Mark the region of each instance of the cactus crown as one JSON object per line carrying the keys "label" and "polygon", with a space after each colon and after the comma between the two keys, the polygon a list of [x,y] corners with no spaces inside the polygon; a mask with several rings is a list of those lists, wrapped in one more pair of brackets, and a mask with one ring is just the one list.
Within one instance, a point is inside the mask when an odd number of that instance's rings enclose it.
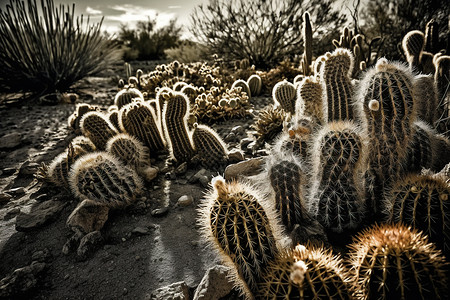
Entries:
{"label": "cactus crown", "polygon": [[310,117],[320,124],[324,122],[323,117],[323,108],[322,106],[323,88],[322,86],[313,76],[309,76],[304,78],[300,83],[297,89],[296,114],[297,116],[301,116],[305,115]]}
{"label": "cactus crown", "polygon": [[279,82],[273,87],[272,96],[275,103],[279,105],[287,112],[288,112],[294,115],[295,111],[296,90],[294,85],[286,80],[284,80]]}
{"label": "cactus crown", "polygon": [[130,103],[133,101],[144,101],[144,97],[143,95],[138,89],[134,88],[126,88],[128,89],[123,89],[116,94],[114,101],[114,105],[116,105],[119,109],[125,105]]}
{"label": "cactus crown", "polygon": [[404,37],[402,41],[402,47],[407,57],[419,56],[423,49],[425,44],[425,37],[424,35],[421,31],[415,30],[407,33]]}
{"label": "cactus crown", "polygon": [[227,146],[216,132],[208,126],[195,123],[194,128],[192,135],[192,139],[194,147],[199,157],[202,164],[207,167],[220,167],[226,164],[228,156]]}
{"label": "cactus crown", "polygon": [[87,112],[83,117],[80,122],[80,127],[82,132],[84,136],[88,137],[94,144],[98,149],[105,149],[108,139],[112,137],[118,133],[113,124],[107,119],[103,113],[99,112]]}
{"label": "cactus crown", "polygon": [[124,163],[135,169],[150,163],[148,150],[140,141],[126,133],[122,133],[115,136],[109,140],[106,147],[106,151],[118,158]]}

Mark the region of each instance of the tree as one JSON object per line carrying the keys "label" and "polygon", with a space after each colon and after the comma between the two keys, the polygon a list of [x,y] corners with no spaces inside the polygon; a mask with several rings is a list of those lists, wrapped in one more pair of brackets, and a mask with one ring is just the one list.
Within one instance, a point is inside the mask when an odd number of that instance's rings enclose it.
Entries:
{"label": "tree", "polygon": [[[338,29],[345,21],[345,17],[332,9],[332,0],[321,1],[317,0],[296,0],[210,0],[207,5],[200,5],[195,8],[191,16],[192,25],[191,32],[200,42],[208,47],[210,51],[231,59],[239,59],[248,58],[252,64],[262,68],[273,66],[285,58],[301,54],[303,47],[302,31],[303,15],[304,11],[309,11],[314,25],[315,36],[319,40],[328,35],[330,31]],[[331,39],[328,44],[331,50]],[[319,49],[323,51],[327,49]]]}

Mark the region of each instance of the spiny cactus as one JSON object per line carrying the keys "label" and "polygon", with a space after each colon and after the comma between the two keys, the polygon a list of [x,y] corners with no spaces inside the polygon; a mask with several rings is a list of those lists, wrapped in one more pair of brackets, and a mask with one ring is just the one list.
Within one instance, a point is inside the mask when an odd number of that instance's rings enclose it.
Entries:
{"label": "spiny cactus", "polygon": [[258,96],[261,94],[262,86],[262,80],[260,76],[256,74],[252,74],[247,80],[247,84],[250,90],[251,97]]}
{"label": "spiny cactus", "polygon": [[390,63],[385,59],[380,59],[374,68],[368,71],[361,83],[358,105],[359,112],[363,114],[362,119],[366,124],[368,132],[368,156],[369,172],[372,178],[372,184],[368,185],[370,189],[369,202],[370,215],[379,216],[380,208],[380,200],[384,197],[383,195],[393,181],[403,174],[403,166],[407,153],[407,147],[412,139],[412,124],[415,119],[415,102],[413,94],[413,77],[409,69],[402,65],[394,63]]}
{"label": "spiny cactus", "polygon": [[262,281],[263,275],[268,263],[274,259],[279,252],[276,237],[280,235],[280,229],[276,224],[273,208],[249,185],[237,182],[226,183],[222,177],[215,177],[212,181],[213,189],[206,196],[205,201],[199,211],[199,219],[203,236],[220,255],[223,261],[232,268],[233,272],[232,278],[235,285],[245,294],[247,299],[253,298],[252,293],[257,293],[257,283]]}
{"label": "spiny cactus", "polygon": [[353,98],[352,100],[353,90],[350,77],[353,69],[354,59],[352,54],[349,50],[341,48],[337,48],[334,52],[326,56],[326,58],[321,69],[321,81],[326,94],[323,101],[324,113],[325,119],[329,121],[348,120],[353,120]]}
{"label": "spiny cactus", "polygon": [[439,101],[437,113],[437,121],[435,122],[435,126],[438,132],[445,134],[446,136],[450,136],[450,94],[449,90],[450,80],[450,56],[446,55],[442,55],[434,60],[435,70],[435,76],[434,76],[438,92],[438,97]]}
{"label": "spiny cactus", "polygon": [[170,151],[171,158],[180,163],[185,162],[190,160],[194,154],[194,149],[188,129],[187,120],[189,116],[189,101],[184,93],[174,92],[165,102],[163,110],[163,124]]}
{"label": "spiny cactus", "polygon": [[415,98],[417,99],[416,104],[417,117],[422,120],[430,124],[435,124],[437,119],[436,114],[438,107],[439,102],[438,95],[434,79],[432,75],[419,75],[415,77],[414,90]]}
{"label": "spiny cactus", "polygon": [[194,147],[201,164],[205,167],[210,169],[223,167],[227,164],[228,158],[228,153],[226,145],[217,133],[212,129],[205,125],[199,125],[195,122],[194,129],[192,135],[192,139]]}
{"label": "spiny cactus", "polygon": [[311,219],[307,211],[306,188],[308,181],[304,168],[299,160],[292,156],[286,156],[286,158],[280,161],[276,155],[272,159],[267,161],[267,165],[270,183],[274,193],[276,207],[279,214],[284,225],[289,232],[293,229],[295,224],[299,224],[301,226],[305,226]]}
{"label": "spiny cactus", "polygon": [[258,141],[270,142],[277,136],[282,132],[284,120],[286,119],[286,115],[285,111],[281,108],[270,105],[259,112],[258,117],[254,125],[251,127],[256,130],[255,136]]}
{"label": "spiny cactus", "polygon": [[107,118],[103,113],[99,112],[87,112],[83,117],[80,122],[81,131],[83,135],[87,137],[93,142],[97,149],[104,150],[106,146],[107,141],[118,133],[114,126]]}
{"label": "spiny cactus", "polygon": [[84,136],[80,135],[80,136],[75,137],[71,142],[72,147],[74,148],[74,153],[77,154],[79,153],[80,155],[85,153],[92,152],[96,150],[95,146],[90,139]]}
{"label": "spiny cactus", "polygon": [[99,111],[99,107],[95,106],[85,103],[80,103],[82,104],[77,104],[76,108],[73,114],[69,116],[68,120],[68,124],[71,129],[75,130],[79,130],[80,128],[80,122],[82,118],[87,112],[94,111]]}
{"label": "spiny cactus", "polygon": [[69,182],[73,193],[79,198],[86,198],[106,205],[110,207],[121,207],[129,204],[135,200],[137,196],[142,190],[142,184],[141,180],[134,170],[123,164],[114,156],[106,152],[96,152],[87,154],[77,160],[72,167],[69,178]]}
{"label": "spiny cactus", "polygon": [[130,103],[134,101],[144,101],[144,99],[143,95],[138,89],[134,88],[129,88],[119,91],[116,95],[114,101],[114,105],[115,105],[120,109],[125,105]]}
{"label": "spiny cactus", "polygon": [[363,155],[366,151],[363,142],[365,139],[361,129],[351,122],[345,121],[328,123],[317,135],[312,153],[317,153],[313,162],[314,182],[311,193],[312,197],[309,209],[318,220],[324,227],[336,232],[342,232],[348,229],[354,229],[360,225],[364,215],[364,185],[362,180],[365,169],[365,159]]}
{"label": "spiny cactus", "polygon": [[403,223],[424,232],[431,240],[447,253],[449,253],[450,247],[450,206],[449,202],[450,190],[450,186],[439,176],[435,177],[428,175],[420,175],[412,174],[402,179],[398,180],[394,185],[385,202],[386,210],[387,222]]}
{"label": "spiny cactus", "polygon": [[440,251],[435,249],[434,245],[428,242],[426,236],[403,225],[397,224],[375,226],[360,233],[350,247],[351,251],[349,260],[352,268],[354,287],[355,292],[364,299],[444,299],[448,296],[446,291],[447,287],[445,271],[445,260]]}
{"label": "spiny cactus", "polygon": [[299,245],[294,249],[281,252],[269,265],[261,283],[257,286],[259,287],[257,299],[297,299],[301,300],[312,299],[353,299],[350,288],[349,277],[348,273],[343,266],[341,259],[337,256],[333,256],[332,252],[321,247],[305,246]]}
{"label": "spiny cactus", "polygon": [[299,116],[307,116],[311,118],[318,124],[323,124],[325,121],[323,115],[323,105],[322,101],[323,97],[323,87],[312,75],[303,79],[299,84],[297,88],[296,115]]}
{"label": "spiny cactus", "polygon": [[108,119],[117,131],[120,131],[119,120],[118,121],[119,115],[119,111],[117,110],[111,110],[107,115]]}
{"label": "spiny cactus", "polygon": [[137,138],[147,146],[152,154],[155,153],[160,152],[165,149],[165,141],[161,133],[162,132],[159,121],[156,117],[154,110],[150,105],[144,102],[134,102],[136,103],[131,103],[123,107],[119,112],[119,125],[122,132],[126,132]]}
{"label": "spiny cactus", "polygon": [[288,127],[288,123],[284,124],[283,132],[275,143],[272,153],[276,154],[283,153],[291,153],[298,157],[302,157],[305,161],[309,161],[308,156],[308,146],[313,129],[313,123],[311,119],[307,117],[303,117],[300,119],[295,119],[292,121],[292,125]]}
{"label": "spiny cactus", "polygon": [[284,81],[279,82],[273,87],[272,96],[275,104],[280,105],[287,113],[295,114],[296,89],[295,89],[294,85],[286,80],[282,80]]}
{"label": "spiny cactus", "polygon": [[238,80],[237,80],[232,84],[231,89],[235,89],[239,87],[240,87],[243,92],[247,93],[247,95],[250,99],[253,95],[252,96],[250,88],[246,81],[240,79]]}
{"label": "spiny cactus", "polygon": [[425,39],[424,35],[421,31],[415,30],[407,33],[404,37],[402,41],[402,47],[408,61],[410,68],[418,68],[420,64],[420,57],[425,43]]}
{"label": "spiny cactus", "polygon": [[185,85],[181,90],[181,92],[185,94],[188,98],[190,103],[193,104],[195,103],[195,100],[198,95],[198,93],[197,88],[191,85]]}
{"label": "spiny cactus", "polygon": [[426,24],[425,33],[425,40],[424,51],[426,51],[432,53],[436,53],[440,50],[439,37],[439,24],[433,19],[432,19]]}
{"label": "spiny cactus", "polygon": [[184,87],[188,85],[187,83],[182,81],[179,81],[175,83],[172,88],[175,91],[181,91]]}
{"label": "spiny cactus", "polygon": [[309,12],[305,12],[303,15],[303,24],[302,33],[304,44],[304,51],[301,62],[301,70],[302,68],[304,76],[308,76],[311,74],[312,52],[312,39],[313,35],[311,23],[310,18]]}

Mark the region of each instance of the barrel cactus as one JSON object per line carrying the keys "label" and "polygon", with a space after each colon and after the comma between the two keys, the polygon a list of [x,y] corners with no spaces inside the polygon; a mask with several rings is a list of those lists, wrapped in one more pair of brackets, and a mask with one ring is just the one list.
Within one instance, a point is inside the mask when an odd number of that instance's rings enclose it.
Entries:
{"label": "barrel cactus", "polygon": [[87,112],[83,117],[80,122],[81,132],[92,141],[96,148],[100,150],[104,150],[106,146],[107,141],[118,133],[114,126],[107,118],[103,113],[99,112]]}

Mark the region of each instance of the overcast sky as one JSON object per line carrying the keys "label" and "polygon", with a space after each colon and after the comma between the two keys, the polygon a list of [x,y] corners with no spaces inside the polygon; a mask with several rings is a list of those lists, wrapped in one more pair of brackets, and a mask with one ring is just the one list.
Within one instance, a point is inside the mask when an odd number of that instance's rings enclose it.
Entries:
{"label": "overcast sky", "polygon": [[[178,18],[178,25],[185,29],[184,36],[189,33],[187,29],[190,24],[190,14],[194,7],[202,3],[207,3],[208,0],[125,0],[105,0],[101,1],[95,0],[54,0],[54,4],[67,4],[71,5],[75,3],[76,14],[90,15],[92,21],[100,20],[104,15],[103,28],[110,32],[118,31],[122,22],[132,26],[138,21],[145,21],[149,16],[153,18],[158,14],[157,26],[163,26],[169,23],[171,19]],[[7,0],[0,0],[0,8],[4,8],[9,1]]]}

